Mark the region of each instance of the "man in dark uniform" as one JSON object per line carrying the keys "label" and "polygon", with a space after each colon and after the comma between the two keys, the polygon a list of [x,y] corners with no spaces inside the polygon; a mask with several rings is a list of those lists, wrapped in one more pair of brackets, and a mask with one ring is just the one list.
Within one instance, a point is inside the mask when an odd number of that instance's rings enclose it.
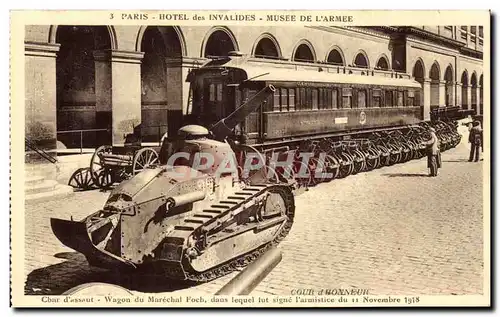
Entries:
{"label": "man in dark uniform", "polygon": [[478,121],[474,121],[473,126],[470,131],[469,138],[469,143],[471,143],[471,147],[470,151],[469,162],[473,161],[478,162],[479,160],[479,148],[482,147],[483,139],[483,130],[481,129],[480,124]]}

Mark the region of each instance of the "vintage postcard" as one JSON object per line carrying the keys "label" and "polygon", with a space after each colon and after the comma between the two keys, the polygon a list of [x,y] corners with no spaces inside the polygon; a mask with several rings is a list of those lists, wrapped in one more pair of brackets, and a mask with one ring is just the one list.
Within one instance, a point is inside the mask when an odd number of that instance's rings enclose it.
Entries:
{"label": "vintage postcard", "polygon": [[487,307],[491,305],[490,192],[490,11],[110,11],[11,11],[11,238],[11,294],[13,307],[380,307],[464,306]]}

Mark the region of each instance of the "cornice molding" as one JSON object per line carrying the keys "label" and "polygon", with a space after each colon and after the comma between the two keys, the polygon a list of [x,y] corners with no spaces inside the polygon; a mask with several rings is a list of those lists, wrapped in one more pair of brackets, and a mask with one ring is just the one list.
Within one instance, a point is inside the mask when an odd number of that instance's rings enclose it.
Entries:
{"label": "cornice molding", "polygon": [[35,42],[29,41],[25,41],[25,55],[28,56],[35,56],[48,57],[55,58],[60,48],[60,44],[44,43]]}

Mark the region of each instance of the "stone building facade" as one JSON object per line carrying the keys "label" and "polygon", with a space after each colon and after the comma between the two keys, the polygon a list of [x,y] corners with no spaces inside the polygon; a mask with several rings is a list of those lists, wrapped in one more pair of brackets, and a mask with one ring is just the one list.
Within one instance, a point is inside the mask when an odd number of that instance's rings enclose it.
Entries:
{"label": "stone building facade", "polygon": [[26,136],[48,151],[55,152],[56,143],[63,148],[80,147],[80,140],[84,147],[94,147],[104,142],[117,146],[124,145],[126,134],[136,127],[141,129],[144,142],[157,142],[165,132],[173,132],[178,125],[187,106],[189,87],[185,80],[189,70],[199,67],[211,57],[225,55],[230,51],[239,51],[250,56],[251,62],[293,69],[307,68],[330,72],[358,73],[370,76],[413,77],[422,84],[424,94],[419,102],[424,106],[424,117],[428,118],[431,107],[460,106],[464,109],[475,109],[477,114],[482,114],[483,50],[483,30],[482,26],[358,27],[299,26],[295,27],[201,26],[78,26],[36,25],[25,28]]}

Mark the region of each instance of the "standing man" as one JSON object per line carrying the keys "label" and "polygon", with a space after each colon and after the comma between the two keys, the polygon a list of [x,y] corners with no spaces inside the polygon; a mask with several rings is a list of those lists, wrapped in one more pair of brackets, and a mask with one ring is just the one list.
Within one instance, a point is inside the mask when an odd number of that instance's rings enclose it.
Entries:
{"label": "standing man", "polygon": [[483,137],[483,131],[480,126],[480,124],[478,121],[474,121],[472,129],[470,130],[469,139],[469,143],[471,143],[471,147],[470,151],[469,162],[473,161],[478,162],[479,160],[479,150],[480,146],[482,149]]}
{"label": "standing man", "polygon": [[439,139],[436,134],[436,130],[432,127],[429,127],[430,136],[431,136],[430,140],[425,143],[427,147],[428,167],[430,170],[430,176],[437,176],[438,172],[438,168],[442,168],[441,167],[440,144]]}

